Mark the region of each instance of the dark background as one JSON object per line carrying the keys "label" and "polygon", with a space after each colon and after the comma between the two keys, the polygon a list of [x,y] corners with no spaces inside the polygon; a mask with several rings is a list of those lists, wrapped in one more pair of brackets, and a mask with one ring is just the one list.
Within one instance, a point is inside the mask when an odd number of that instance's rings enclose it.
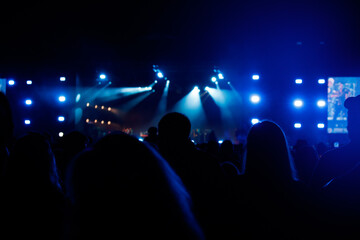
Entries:
{"label": "dark background", "polygon": [[[289,112],[289,106],[283,102],[295,94],[299,94],[299,90],[292,82],[298,77],[305,79],[300,95],[314,102],[318,96],[324,97],[326,88],[317,87],[317,79],[332,76],[360,76],[359,18],[359,7],[356,1],[214,1],[179,1],[175,0],[159,1],[88,1],[13,1],[1,4],[0,25],[0,77],[24,79],[28,78],[43,82],[44,87],[59,75],[66,74],[74,81],[76,75],[83,86],[93,86],[99,73],[107,72],[115,86],[132,86],[147,85],[155,80],[152,65],[156,63],[172,82],[172,86],[190,88],[196,85],[206,85],[209,80],[212,68],[217,65],[241,94],[256,89],[264,94],[266,101],[261,108],[254,110],[269,118],[285,122],[300,113]],[[257,84],[249,81],[252,73],[259,73],[262,79]],[[313,116],[312,112],[303,112],[301,118],[305,121]]]}

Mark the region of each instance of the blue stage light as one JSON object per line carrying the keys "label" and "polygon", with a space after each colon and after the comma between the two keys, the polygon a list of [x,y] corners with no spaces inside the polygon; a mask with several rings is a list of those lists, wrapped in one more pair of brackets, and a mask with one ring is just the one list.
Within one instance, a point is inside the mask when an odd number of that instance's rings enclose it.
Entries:
{"label": "blue stage light", "polygon": [[25,102],[26,105],[32,105],[32,100],[30,99],[26,99]]}
{"label": "blue stage light", "polygon": [[326,106],[326,101],[324,100],[318,100],[317,102],[317,106],[321,108]]}
{"label": "blue stage light", "polygon": [[324,79],[318,79],[318,84],[325,84],[326,80]]}
{"label": "blue stage light", "polygon": [[198,86],[195,86],[193,90],[193,91],[198,92],[200,92],[200,88],[199,90]]}
{"label": "blue stage light", "polygon": [[64,96],[59,96],[58,100],[61,102],[65,102],[66,101],[66,97]]}
{"label": "blue stage light", "polygon": [[295,83],[298,84],[302,84],[303,82],[303,80],[301,79],[295,79]]}
{"label": "blue stage light", "polygon": [[158,71],[157,74],[158,78],[163,78],[164,76],[162,72],[160,71]]}
{"label": "blue stage light", "polygon": [[260,96],[256,94],[252,94],[254,95],[251,95],[250,100],[252,103],[256,104],[260,102]]}
{"label": "blue stage light", "polygon": [[260,122],[261,121],[257,118],[252,118],[251,121],[252,125],[254,125]]}
{"label": "blue stage light", "polygon": [[299,108],[303,106],[303,101],[299,99],[298,99],[294,101],[294,106],[298,108]]}
{"label": "blue stage light", "polygon": [[252,74],[252,79],[255,80],[259,80],[260,76],[256,74],[254,74],[253,76]]}

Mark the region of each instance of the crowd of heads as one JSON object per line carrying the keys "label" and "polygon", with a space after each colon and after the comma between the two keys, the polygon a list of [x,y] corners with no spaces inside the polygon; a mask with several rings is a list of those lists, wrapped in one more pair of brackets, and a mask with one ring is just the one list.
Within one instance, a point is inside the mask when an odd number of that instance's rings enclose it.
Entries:
{"label": "crowd of heads", "polygon": [[220,144],[213,139],[201,144],[196,144],[189,138],[192,125],[186,114],[171,112],[164,115],[156,126],[151,126],[143,142],[131,135],[121,132],[113,132],[95,140],[76,130],[67,133],[60,142],[55,143],[51,137],[41,132],[26,132],[22,136],[14,138],[11,110],[4,94],[0,94],[0,119],[1,197],[3,232],[13,239],[34,237],[42,239],[128,238],[133,239],[155,238],[160,239],[261,239],[265,238],[290,239],[357,239],[359,235],[356,230],[360,218],[360,126],[360,96],[347,99],[344,105],[348,110],[348,127],[350,144],[337,149],[328,149],[324,143],[314,146],[301,139],[291,147],[283,130],[276,122],[269,120],[261,121],[250,128],[244,145],[237,145],[228,139]]}

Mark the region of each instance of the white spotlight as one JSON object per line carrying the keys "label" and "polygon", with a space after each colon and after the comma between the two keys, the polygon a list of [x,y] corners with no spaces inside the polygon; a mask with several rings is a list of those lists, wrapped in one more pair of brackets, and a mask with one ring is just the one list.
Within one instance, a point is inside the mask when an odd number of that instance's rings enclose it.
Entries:
{"label": "white spotlight", "polygon": [[325,79],[318,79],[318,84],[325,84],[326,80],[325,82]]}
{"label": "white spotlight", "polygon": [[295,83],[298,84],[302,84],[303,82],[303,80],[301,79],[295,79]]}
{"label": "white spotlight", "polygon": [[323,100],[318,100],[317,102],[317,106],[321,108],[326,106],[326,102]]}
{"label": "white spotlight", "polygon": [[260,76],[259,78],[259,75],[255,74],[253,76],[252,74],[252,79],[255,80],[259,80]]}
{"label": "white spotlight", "polygon": [[66,82],[66,77],[60,77],[60,81],[64,82],[65,80]]}
{"label": "white spotlight", "polygon": [[256,118],[252,118],[251,121],[252,125],[254,125],[260,122],[260,120]]}
{"label": "white spotlight", "polygon": [[59,96],[58,100],[61,102],[65,102],[66,101],[66,97],[64,96]]}
{"label": "white spotlight", "polygon": [[99,78],[103,80],[106,79],[106,75],[105,74],[101,74],[100,73]]}
{"label": "white spotlight", "polygon": [[303,106],[303,101],[299,99],[298,99],[294,101],[294,106],[298,108]]}
{"label": "white spotlight", "polygon": [[219,73],[218,76],[219,79],[224,79],[224,77],[222,73]]}
{"label": "white spotlight", "polygon": [[32,85],[32,80],[27,80],[26,83],[28,85]]}
{"label": "white spotlight", "polygon": [[211,80],[212,82],[216,82],[217,81],[216,77],[212,77]]}
{"label": "white spotlight", "polygon": [[260,96],[255,94],[250,97],[250,101],[255,104],[259,103],[260,101]]}
{"label": "white spotlight", "polygon": [[317,126],[319,129],[323,129],[325,126],[325,124],[323,123],[318,123]]}
{"label": "white spotlight", "polygon": [[164,76],[162,72],[160,70],[157,74],[158,78],[163,78]]}
{"label": "white spotlight", "polygon": [[301,128],[302,127],[301,123],[295,123],[294,126],[294,128]]}
{"label": "white spotlight", "polygon": [[31,105],[32,104],[32,100],[30,99],[26,99],[25,102],[26,105]]}
{"label": "white spotlight", "polygon": [[31,123],[32,122],[28,119],[27,119],[25,120],[24,121],[25,125],[30,125]]}

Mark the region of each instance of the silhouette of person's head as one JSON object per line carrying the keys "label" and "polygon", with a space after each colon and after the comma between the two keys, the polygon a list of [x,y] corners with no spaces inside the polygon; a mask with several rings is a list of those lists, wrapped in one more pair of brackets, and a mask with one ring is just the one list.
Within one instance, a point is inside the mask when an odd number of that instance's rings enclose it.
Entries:
{"label": "silhouette of person's head", "polygon": [[288,143],[285,134],[278,124],[268,120],[266,120],[252,126],[248,134],[247,138],[246,161],[245,174],[258,178],[263,179],[261,178],[276,180],[280,180],[281,182],[293,180],[295,176],[295,167],[290,153]]}
{"label": "silhouette of person's head", "polygon": [[181,113],[177,112],[172,112],[163,116],[160,120],[158,124],[158,131],[160,144],[171,143],[176,143],[178,144],[187,142],[189,140],[189,136],[191,131],[191,123],[188,117]]}
{"label": "silhouette of person's head", "polygon": [[53,186],[60,189],[61,187],[54,154],[47,138],[41,134],[36,132],[31,132],[22,136],[16,140],[13,148],[10,154],[10,158],[6,167],[6,171],[5,175],[10,184],[14,184],[22,186],[29,186],[33,189],[42,189],[42,187]]}
{"label": "silhouette of person's head", "polygon": [[[75,225],[70,234],[81,234],[81,236],[99,236],[112,238],[116,236],[130,236],[135,239],[149,237],[155,237],[159,239],[196,239],[201,238],[200,230],[190,208],[191,199],[180,179],[164,159],[147,142],[141,142],[135,137],[122,133],[112,133],[102,138],[91,148],[83,152],[72,161],[68,170],[66,185],[71,200],[74,206],[74,219]],[[172,234],[180,234],[178,238]]]}
{"label": "silhouette of person's head", "polygon": [[223,154],[232,154],[234,151],[234,146],[231,140],[225,140],[221,143],[220,148],[220,153]]}
{"label": "silhouette of person's head", "polygon": [[153,127],[149,127],[148,131],[147,131],[149,136],[156,136],[158,131],[156,127],[152,126]]}
{"label": "silhouette of person's head", "polygon": [[360,143],[360,95],[359,95],[355,97],[350,97],[345,100],[344,105],[348,110],[348,118],[347,116],[348,126],[347,124],[348,135],[351,141]]}

